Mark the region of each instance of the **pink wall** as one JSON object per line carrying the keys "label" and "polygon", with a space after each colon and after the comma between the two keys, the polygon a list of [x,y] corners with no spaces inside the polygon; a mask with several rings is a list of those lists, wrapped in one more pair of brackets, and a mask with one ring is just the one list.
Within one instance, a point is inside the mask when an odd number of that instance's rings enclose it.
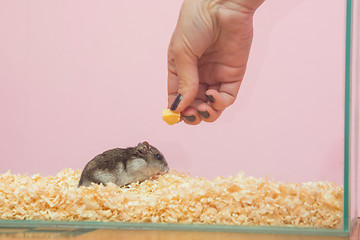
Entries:
{"label": "pink wall", "polygon": [[166,57],[167,45],[176,22],[181,1],[108,1],[100,3],[96,1],[43,1],[39,0],[16,2],[10,1],[0,1],[0,148],[1,158],[0,173],[10,169],[16,173],[29,173],[54,174],[63,168],[81,168],[95,155],[110,148],[133,146],[143,140],[147,140],[163,152],[172,168],[197,175],[209,177],[234,174],[244,170],[248,176],[264,177],[267,172],[270,177],[285,181],[308,181],[327,180],[342,183],[343,175],[343,122],[345,1],[311,0],[268,0],[257,12],[255,18],[255,35],[247,72],[236,103],[215,123],[196,126],[177,125],[169,126],[161,121],[161,109],[166,107]]}

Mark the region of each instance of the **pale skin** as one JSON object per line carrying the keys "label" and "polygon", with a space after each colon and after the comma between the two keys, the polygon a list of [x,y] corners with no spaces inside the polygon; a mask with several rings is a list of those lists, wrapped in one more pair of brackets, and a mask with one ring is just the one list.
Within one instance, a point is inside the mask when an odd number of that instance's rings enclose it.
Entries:
{"label": "pale skin", "polygon": [[[253,26],[252,22],[254,13],[264,0],[184,0],[180,11],[179,18],[168,48],[168,107],[173,106],[175,112],[180,112],[185,123],[192,125],[196,125],[202,122],[213,122],[217,120],[225,109],[235,102],[246,68],[253,36]],[[172,105],[175,99],[180,93],[182,97],[177,106]]]}

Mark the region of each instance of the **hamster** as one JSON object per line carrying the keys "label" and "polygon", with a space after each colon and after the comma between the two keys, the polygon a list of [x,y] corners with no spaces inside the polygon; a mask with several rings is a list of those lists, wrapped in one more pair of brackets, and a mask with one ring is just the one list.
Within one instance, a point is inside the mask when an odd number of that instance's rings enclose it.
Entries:
{"label": "hamster", "polygon": [[87,164],[82,172],[78,187],[83,186],[90,186],[92,182],[97,184],[101,184],[105,185],[111,182],[121,187],[136,181],[141,182],[156,176],[157,175],[162,175],[168,172],[169,168],[167,163],[162,153],[157,149],[146,142],[139,143],[136,147],[130,147],[125,149],[119,148],[112,149],[96,156],[90,161]]}

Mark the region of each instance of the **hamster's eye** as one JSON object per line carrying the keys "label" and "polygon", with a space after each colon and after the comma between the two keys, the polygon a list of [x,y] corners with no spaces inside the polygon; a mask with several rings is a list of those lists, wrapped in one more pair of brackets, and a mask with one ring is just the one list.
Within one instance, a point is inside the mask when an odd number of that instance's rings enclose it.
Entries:
{"label": "hamster's eye", "polygon": [[158,160],[162,160],[163,159],[162,155],[158,154],[155,154],[155,156]]}

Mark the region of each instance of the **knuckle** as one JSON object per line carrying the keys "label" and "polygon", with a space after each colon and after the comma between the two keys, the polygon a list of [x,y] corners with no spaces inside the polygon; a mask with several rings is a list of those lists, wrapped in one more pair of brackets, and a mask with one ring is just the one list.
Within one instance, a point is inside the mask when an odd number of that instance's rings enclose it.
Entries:
{"label": "knuckle", "polygon": [[179,88],[184,89],[191,89],[197,87],[196,83],[195,82],[191,80],[191,78],[184,76],[179,76],[180,81],[179,82]]}
{"label": "knuckle", "polygon": [[184,52],[184,49],[180,46],[182,45],[176,44],[174,44],[171,50],[174,57],[177,58],[183,56]]}
{"label": "knuckle", "polygon": [[236,99],[236,97],[231,96],[230,98],[229,96],[228,106],[232,105],[234,103]]}

